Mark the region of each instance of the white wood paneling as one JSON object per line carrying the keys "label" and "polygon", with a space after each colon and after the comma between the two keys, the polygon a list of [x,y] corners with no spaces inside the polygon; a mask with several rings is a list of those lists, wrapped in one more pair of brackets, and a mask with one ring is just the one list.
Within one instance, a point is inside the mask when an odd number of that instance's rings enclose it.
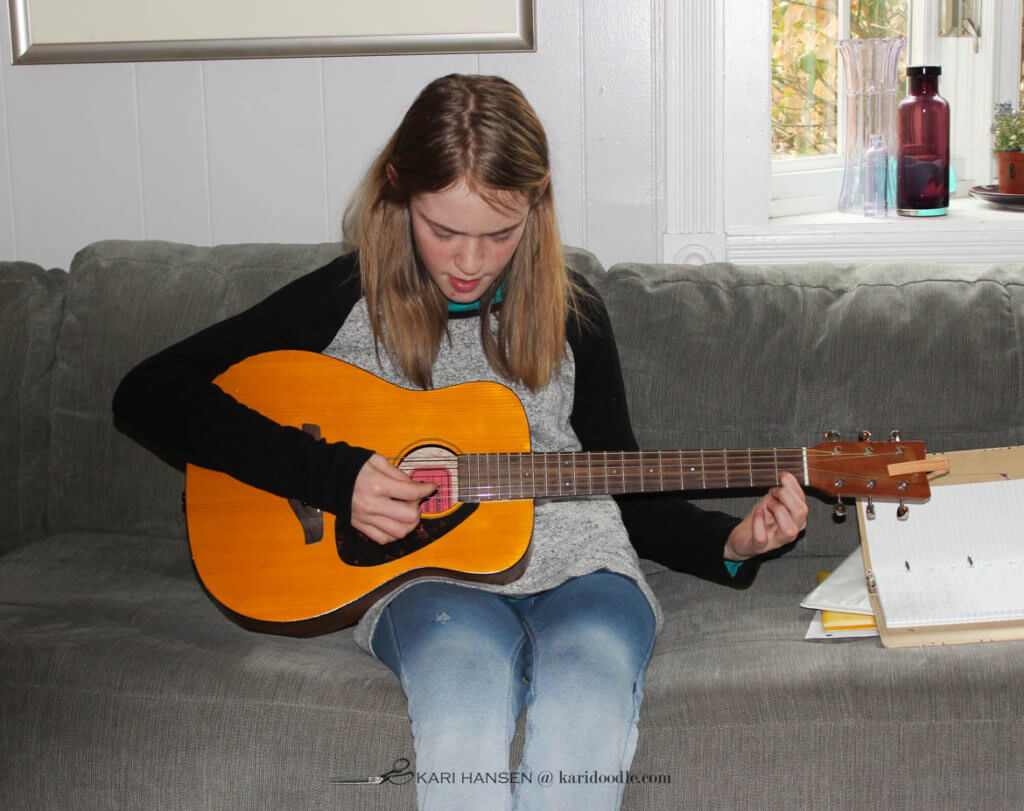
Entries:
{"label": "white wood paneling", "polygon": [[328,240],[321,67],[320,59],[207,62],[203,65],[210,188],[214,243],[254,241],[308,242]]}
{"label": "white wood paneling", "polygon": [[105,238],[138,238],[143,237],[135,96],[131,65],[88,65],[67,69],[59,65],[29,72],[9,69],[5,77],[16,237],[20,256],[45,265],[67,265],[70,253],[89,242]]}
{"label": "white wood paneling", "polygon": [[[13,190],[10,172],[10,153],[7,123],[8,119],[5,81],[0,73],[0,257],[14,257],[18,255],[15,235]],[[0,59],[5,64],[10,62],[10,43],[6,41],[0,45]]]}
{"label": "white wood paneling", "polygon": [[108,238],[155,238],[206,244],[247,241],[299,242],[338,239],[344,205],[372,156],[394,129],[406,106],[429,80],[451,71],[499,73],[520,85],[544,122],[552,151],[553,177],[563,240],[593,250],[606,266],[621,260],[652,260],[660,251],[658,186],[660,127],[658,84],[661,73],[657,0],[621,4],[611,0],[552,0],[537,4],[537,52],[526,54],[482,54],[225,61],[213,62],[12,67],[6,5],[0,87],[0,256],[67,268],[75,251],[92,240]]}
{"label": "white wood paneling", "polygon": [[657,233],[655,159],[656,126],[653,74],[653,15],[650,2],[622,4],[619,0],[587,0],[584,21],[583,91],[585,102],[586,196],[587,244],[607,265],[619,261],[650,261],[655,258]]}
{"label": "white wood paneling", "polygon": [[136,66],[142,193],[145,234],[146,238],[201,244],[209,244],[213,237],[206,148],[206,126],[203,99],[203,65],[190,62],[175,63],[143,63]]}

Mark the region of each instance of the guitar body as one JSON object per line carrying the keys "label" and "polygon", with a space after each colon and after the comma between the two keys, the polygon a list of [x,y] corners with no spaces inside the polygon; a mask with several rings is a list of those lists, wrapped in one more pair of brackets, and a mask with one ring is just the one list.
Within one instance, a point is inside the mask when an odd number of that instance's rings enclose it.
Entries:
{"label": "guitar body", "polygon": [[[529,499],[449,505],[435,515],[425,511],[419,535],[380,547],[347,527],[338,527],[334,516],[245,484],[226,474],[189,464],[186,476],[188,538],[196,571],[208,594],[234,619],[253,630],[303,636],[326,632],[354,623],[374,601],[410,578],[437,573],[470,580],[504,583],[519,578],[527,562],[533,523],[533,502]],[[303,429],[329,442],[339,441],[372,449],[388,458],[403,459],[421,448],[440,449],[442,454],[525,452],[530,451],[527,417],[515,393],[500,384],[482,382],[429,391],[414,391],[394,386],[356,367],[324,355],[300,351],[276,351],[250,357],[226,370],[214,382],[242,403],[281,424]]]}

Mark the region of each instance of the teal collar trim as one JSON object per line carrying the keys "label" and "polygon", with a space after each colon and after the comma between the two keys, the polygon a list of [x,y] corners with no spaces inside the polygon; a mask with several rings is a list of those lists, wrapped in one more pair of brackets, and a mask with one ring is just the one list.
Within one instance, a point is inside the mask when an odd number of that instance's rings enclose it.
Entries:
{"label": "teal collar trim", "polygon": [[468,303],[457,303],[449,300],[447,304],[449,313],[456,313],[473,312],[479,310],[479,301],[476,301]]}
{"label": "teal collar trim", "polygon": [[[479,300],[467,303],[458,303],[448,300],[448,313],[459,313],[476,312],[479,308]],[[502,302],[503,284],[497,289],[493,301],[493,305]]]}

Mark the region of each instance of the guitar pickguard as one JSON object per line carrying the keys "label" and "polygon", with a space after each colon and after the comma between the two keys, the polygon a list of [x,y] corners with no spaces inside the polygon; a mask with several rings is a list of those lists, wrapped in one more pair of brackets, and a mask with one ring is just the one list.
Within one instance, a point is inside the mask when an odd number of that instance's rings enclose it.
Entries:
{"label": "guitar pickguard", "polygon": [[343,526],[339,521],[336,526],[336,540],[339,558],[345,563],[354,566],[372,566],[391,562],[418,550],[441,538],[469,517],[479,505],[475,503],[463,503],[450,513],[436,517],[423,517],[413,532],[403,538],[387,544],[378,544],[350,525]]}

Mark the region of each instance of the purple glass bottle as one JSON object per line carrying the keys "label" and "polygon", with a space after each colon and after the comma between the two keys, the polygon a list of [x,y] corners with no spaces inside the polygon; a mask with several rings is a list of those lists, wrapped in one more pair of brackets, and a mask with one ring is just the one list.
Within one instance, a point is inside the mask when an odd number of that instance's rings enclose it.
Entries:
{"label": "purple glass bottle", "polygon": [[906,69],[910,93],[899,105],[897,115],[898,142],[897,173],[897,213],[906,216],[934,216],[947,214],[949,202],[949,105],[938,93],[938,78],[941,74],[941,66],[911,66]]}

